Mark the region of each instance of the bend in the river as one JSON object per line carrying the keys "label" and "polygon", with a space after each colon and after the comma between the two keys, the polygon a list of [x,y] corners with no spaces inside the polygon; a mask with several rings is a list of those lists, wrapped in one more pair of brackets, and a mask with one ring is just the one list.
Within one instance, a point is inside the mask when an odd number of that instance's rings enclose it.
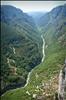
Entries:
{"label": "bend in the river", "polygon": [[[44,52],[45,45],[45,41],[43,35],[41,35],[42,41],[43,41],[42,50],[42,56],[43,54],[41,62],[43,62],[45,57],[45,50]],[[26,87],[28,85],[31,73],[32,73],[33,69],[29,72],[26,82],[26,83],[24,87]]]}
{"label": "bend in the river", "polygon": [[[43,62],[45,57],[45,53],[44,49],[45,47],[45,43],[43,35],[41,35],[42,41],[43,41],[42,50],[42,56],[43,54],[42,58],[41,63]],[[21,88],[25,88],[28,84],[30,79],[31,74],[34,69],[32,69],[29,73],[27,77],[26,84]],[[3,96],[7,91],[3,94],[1,95]],[[12,89],[15,90],[20,88],[15,88],[17,89]],[[10,91],[12,91],[11,89]]]}

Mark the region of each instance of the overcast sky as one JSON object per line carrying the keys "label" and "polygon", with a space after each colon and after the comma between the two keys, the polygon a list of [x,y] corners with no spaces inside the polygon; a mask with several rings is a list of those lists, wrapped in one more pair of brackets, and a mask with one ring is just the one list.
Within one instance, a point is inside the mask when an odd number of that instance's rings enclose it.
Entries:
{"label": "overcast sky", "polygon": [[53,8],[57,6],[62,5],[66,3],[66,1],[1,1],[1,4],[4,5],[11,5],[16,7],[19,8],[25,12],[38,11],[49,11]]}

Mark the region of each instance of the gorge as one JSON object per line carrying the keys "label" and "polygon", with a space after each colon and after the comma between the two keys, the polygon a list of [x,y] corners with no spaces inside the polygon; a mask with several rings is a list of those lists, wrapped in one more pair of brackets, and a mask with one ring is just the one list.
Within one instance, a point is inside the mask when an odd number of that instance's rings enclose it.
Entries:
{"label": "gorge", "polygon": [[[45,43],[43,35],[41,35],[42,43],[43,41],[42,48],[42,57],[41,64],[43,62],[45,57],[45,53],[44,49],[45,47]],[[30,76],[32,72],[34,69],[32,69],[28,74],[25,85],[20,87],[24,88],[28,85],[30,78]],[[15,90],[18,89],[19,89],[17,86]],[[4,94],[5,92],[5,91],[3,92]],[[3,93],[2,97],[4,95]],[[10,89],[9,90],[10,92]],[[11,91],[12,91],[12,90],[11,89]],[[6,92],[7,92],[8,91],[6,91]]]}
{"label": "gorge", "polygon": [[[41,35],[42,41],[43,42],[42,47],[42,57],[41,64],[44,60],[45,56],[45,50],[44,52],[45,45],[45,41],[43,35]],[[26,87],[28,85],[30,78],[31,72],[32,74],[33,68],[29,73],[27,78],[26,83],[24,87]]]}
{"label": "gorge", "polygon": [[[62,86],[62,84],[66,84],[66,67],[64,67],[64,62],[66,55],[66,4],[62,5],[52,9],[51,11],[46,13],[38,18],[36,22],[36,18],[35,16],[35,21],[32,16],[30,16],[19,9],[12,6],[2,5],[1,8],[1,51],[1,56],[2,54],[1,60],[2,64],[1,62],[2,69],[1,67],[1,88],[3,89],[10,84],[10,89],[7,89],[1,97],[2,100],[54,100],[59,98],[59,100],[61,100],[61,98],[64,98],[66,97],[66,86],[65,88],[61,88],[65,85]],[[55,98],[55,94],[57,96],[58,93],[58,98]],[[13,87],[12,89],[11,87],[12,85]]]}

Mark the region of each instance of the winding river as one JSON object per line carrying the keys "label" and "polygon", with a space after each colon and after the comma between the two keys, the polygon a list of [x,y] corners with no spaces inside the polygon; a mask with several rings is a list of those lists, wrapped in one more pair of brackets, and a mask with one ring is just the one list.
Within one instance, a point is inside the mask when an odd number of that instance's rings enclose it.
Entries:
{"label": "winding river", "polygon": [[[44,49],[45,45],[45,43],[43,35],[41,35],[42,43],[43,41],[42,48],[42,58],[41,63],[44,61],[45,55]],[[30,79],[31,74],[34,69],[32,69],[29,73],[27,77],[26,84],[22,87],[21,88],[25,88],[28,84]],[[14,89],[8,91],[13,91],[14,90],[14,91],[20,88],[18,88]],[[8,92],[7,90],[6,92],[2,94],[2,96],[7,92]]]}
{"label": "winding river", "polygon": [[42,62],[44,61],[45,55],[45,49],[44,51],[45,45],[45,41],[43,35],[41,35],[42,41],[43,41],[42,52],[43,53]]}
{"label": "winding river", "polygon": [[[41,35],[41,38],[43,42],[42,49],[42,58],[41,62],[43,62],[45,57],[45,53],[44,49],[45,45],[45,41],[43,35]],[[32,73],[33,69],[29,72],[26,83],[24,87],[26,87],[28,85],[31,73]]]}

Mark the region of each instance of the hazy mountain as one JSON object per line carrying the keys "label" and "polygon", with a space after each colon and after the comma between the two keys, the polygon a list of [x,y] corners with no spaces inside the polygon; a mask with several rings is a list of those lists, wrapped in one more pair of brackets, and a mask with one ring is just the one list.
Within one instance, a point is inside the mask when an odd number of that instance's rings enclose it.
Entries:
{"label": "hazy mountain", "polygon": [[40,27],[45,26],[49,23],[51,23],[51,24],[55,22],[57,24],[56,22],[62,20],[65,16],[66,18],[66,13],[65,8],[66,10],[66,3],[64,6],[60,6],[55,8],[50,12],[45,14],[45,15],[40,18],[39,23]]}
{"label": "hazy mountain", "polygon": [[[49,43],[50,43],[53,39],[57,41],[57,39],[61,38],[59,37],[65,38],[66,36],[66,5],[62,6],[60,6],[55,8],[50,12],[41,17],[39,21],[39,27],[41,27],[42,34],[43,32],[45,36],[46,35],[46,37],[45,37],[48,44]],[[62,40],[63,42],[63,39]]]}
{"label": "hazy mountain", "polygon": [[28,14],[34,17],[34,18],[43,16],[46,12],[41,12],[38,11],[34,12],[28,12]]}
{"label": "hazy mountain", "polygon": [[29,16],[25,13],[19,9],[16,8],[12,6],[8,6],[4,5],[6,6],[1,6],[1,67],[2,65],[1,70],[1,81],[2,87],[1,85],[2,90],[4,88],[10,89],[8,88],[14,88],[22,86],[25,84],[28,73],[30,70],[41,62],[41,57],[40,48],[41,40],[39,34],[39,33],[35,24],[32,18],[32,17]]}
{"label": "hazy mountain", "polygon": [[[19,9],[16,8],[11,6],[6,6],[5,4],[4,6],[1,6],[1,21],[7,23],[9,25],[13,27],[14,26],[15,28],[17,27],[19,32],[21,31],[22,33],[24,29],[24,33],[21,34],[27,34],[28,36],[30,36],[34,38],[34,40],[38,41],[36,39],[36,37],[39,38],[39,35],[36,35],[37,33],[39,34],[36,29],[38,28],[36,26],[33,19],[32,19],[33,18],[27,15],[26,13],[23,13],[23,11]],[[25,28],[25,26],[28,26]],[[36,34],[35,34],[36,31]],[[27,31],[25,32],[25,31]],[[26,33],[27,32],[27,33]]]}
{"label": "hazy mountain", "polygon": [[37,12],[28,12],[28,16],[29,14],[32,18],[33,16],[33,18],[37,25],[39,20],[46,12],[45,11],[43,12],[35,11]]}
{"label": "hazy mountain", "polygon": [[[23,100],[21,99],[26,100],[26,99],[29,100],[55,100],[55,99],[57,100],[58,92],[58,88],[59,74],[60,70],[64,67],[64,63],[66,56],[66,3],[65,5],[57,7],[53,9],[49,12],[43,15],[42,16],[38,22],[40,34],[37,36],[41,37],[40,35],[42,34],[44,36],[45,42],[45,58],[44,62],[39,64],[39,65],[35,67],[31,74],[29,81],[29,85],[28,83],[27,87],[19,89],[20,90],[10,91],[3,96],[2,95],[2,100],[8,100],[6,99],[15,100]],[[64,94],[66,97],[66,90],[65,88],[65,94]],[[36,23],[37,25],[37,20]],[[42,44],[40,47],[41,48]],[[42,50],[41,51],[42,53]]]}
{"label": "hazy mountain", "polygon": [[[65,60],[66,58],[66,5],[62,5],[64,6],[60,6],[53,9],[40,18],[39,23],[39,28],[41,32],[42,35],[44,35],[45,43],[45,58],[44,62],[40,64],[40,65],[36,67],[32,74],[31,79],[30,77],[31,82],[30,80],[28,87],[33,87],[31,90],[31,88],[28,89],[29,92],[34,94],[36,94],[35,100],[54,100],[55,97],[57,100],[58,96],[57,98],[58,93],[58,89],[59,85],[58,86],[59,78],[59,73],[62,68],[63,70]],[[66,100],[66,89],[64,89],[64,100]],[[37,73],[38,78],[34,77],[37,75],[34,73]],[[31,95],[31,99],[33,98]],[[28,96],[28,100],[30,99]],[[31,91],[32,89],[32,92]]]}

